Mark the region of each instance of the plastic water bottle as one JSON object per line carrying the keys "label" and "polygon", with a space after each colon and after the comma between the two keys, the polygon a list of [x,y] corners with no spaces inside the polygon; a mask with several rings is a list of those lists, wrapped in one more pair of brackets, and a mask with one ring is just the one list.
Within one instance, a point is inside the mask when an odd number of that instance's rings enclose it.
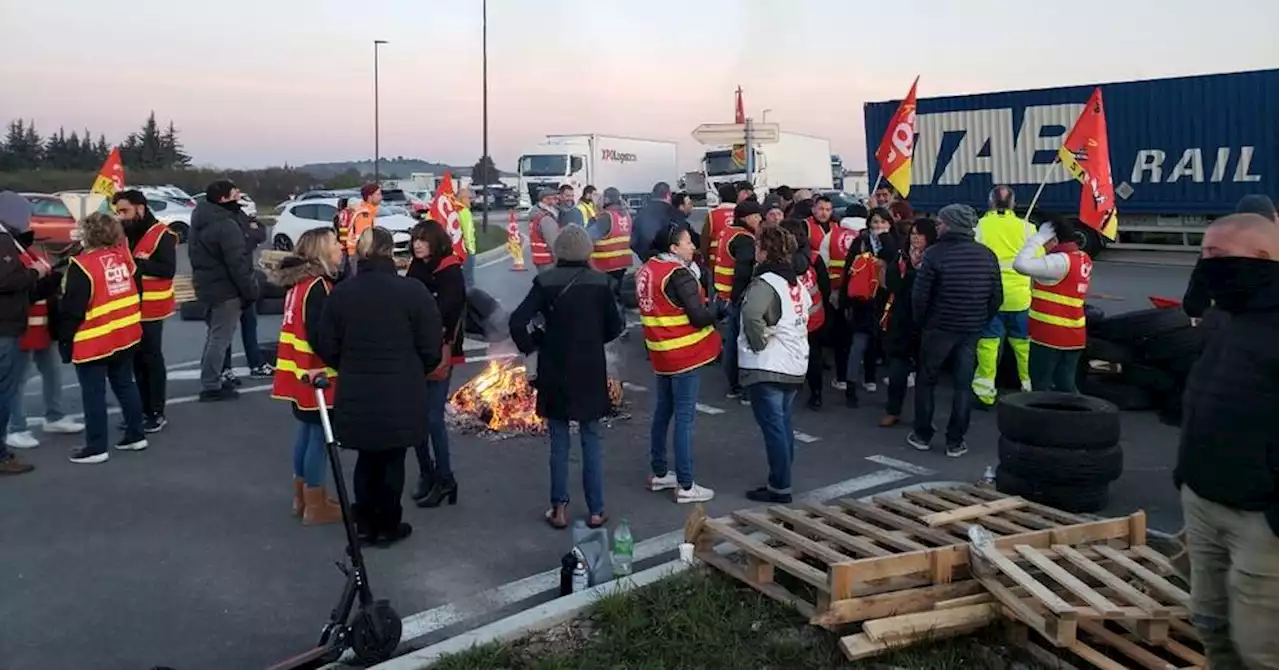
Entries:
{"label": "plastic water bottle", "polygon": [[982,479],[982,484],[988,486],[994,486],[995,480],[995,473],[992,466],[988,465],[985,470]]}
{"label": "plastic water bottle", "polygon": [[614,573],[615,577],[629,576],[632,572],[632,567],[634,551],[634,541],[627,520],[624,518],[614,532],[614,538],[612,554]]}
{"label": "plastic water bottle", "polygon": [[589,580],[586,559],[581,550],[575,547],[572,552],[576,561],[572,575],[572,591],[576,593],[584,591],[589,587]]}

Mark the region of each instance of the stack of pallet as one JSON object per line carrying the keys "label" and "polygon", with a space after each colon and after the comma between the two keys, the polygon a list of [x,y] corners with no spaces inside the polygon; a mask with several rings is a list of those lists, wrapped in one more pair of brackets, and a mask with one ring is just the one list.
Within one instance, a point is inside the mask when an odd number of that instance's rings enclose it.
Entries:
{"label": "stack of pallet", "polygon": [[[1110,519],[1086,518],[975,486],[955,486],[876,497],[869,502],[848,499],[735,512],[727,518],[703,519],[687,530],[700,560],[803,613],[812,624],[843,633],[855,623],[862,629],[843,636],[840,645],[850,660],[870,657],[898,646],[972,632],[998,621],[1009,621],[1020,642],[1035,654],[1050,655],[1045,646],[1103,669],[1203,667],[1203,656],[1194,650],[1194,636],[1187,622],[1189,595],[1173,579],[1168,559],[1147,546],[1145,513]],[[971,551],[968,530],[976,524],[994,536],[991,545]],[[1027,632],[1034,631],[1043,644],[1033,641]]]}

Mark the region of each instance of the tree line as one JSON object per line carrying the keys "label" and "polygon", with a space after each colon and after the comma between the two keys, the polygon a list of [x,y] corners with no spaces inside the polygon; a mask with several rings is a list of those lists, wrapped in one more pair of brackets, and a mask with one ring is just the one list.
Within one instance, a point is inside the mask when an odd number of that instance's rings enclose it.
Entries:
{"label": "tree line", "polygon": [[[81,133],[73,129],[69,135],[64,128],[43,137],[32,120],[14,119],[9,122],[0,145],[0,172],[17,172],[37,170],[59,170],[78,171],[99,169],[111,149],[104,135],[100,133],[95,141],[88,128]],[[159,170],[187,168],[191,165],[191,157],[185,152],[176,128],[171,120],[162,131],[153,111],[138,130],[127,135],[120,145],[121,158],[126,170]]]}

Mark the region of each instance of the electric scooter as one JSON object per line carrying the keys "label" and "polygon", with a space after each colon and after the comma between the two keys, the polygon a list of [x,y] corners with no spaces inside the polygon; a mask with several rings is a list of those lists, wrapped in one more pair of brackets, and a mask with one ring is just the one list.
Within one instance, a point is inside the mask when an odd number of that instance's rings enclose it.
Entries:
{"label": "electric scooter", "polygon": [[268,670],[290,670],[300,668],[311,668],[337,661],[348,647],[363,664],[372,665],[389,659],[400,643],[402,628],[400,617],[387,599],[375,600],[371,591],[341,464],[337,441],[334,436],[324,396],[329,380],[321,375],[309,381],[315,390],[326,450],[341,511],[347,543],[348,565],[341,561],[335,563],[347,579],[340,598],[323,628],[317,645],[312,649],[274,665]]}

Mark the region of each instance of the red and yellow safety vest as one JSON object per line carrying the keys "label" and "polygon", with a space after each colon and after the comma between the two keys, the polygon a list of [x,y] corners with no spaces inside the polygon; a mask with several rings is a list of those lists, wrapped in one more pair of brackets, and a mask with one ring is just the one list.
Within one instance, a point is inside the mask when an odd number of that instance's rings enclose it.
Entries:
{"label": "red and yellow safety vest", "polygon": [[805,287],[811,297],[811,304],[809,308],[807,327],[808,332],[813,332],[821,328],[825,321],[824,298],[821,294],[821,290],[817,280],[817,274],[814,263],[819,255],[814,251],[810,251],[810,265],[804,273],[798,277],[800,284]]}
{"label": "red and yellow safety vest", "polygon": [[858,232],[838,226],[831,230],[828,242],[829,259],[827,262],[829,279],[830,279],[833,291],[837,291],[843,286],[843,273],[847,260],[849,250],[858,236]]}
{"label": "red and yellow safety vest", "polygon": [[734,220],[734,205],[724,203],[709,211],[707,215],[709,223],[709,244],[708,248],[710,257],[708,259],[709,269],[714,272],[715,261],[719,244],[719,237],[723,230],[731,226]]}
{"label": "red and yellow safety vest", "polygon": [[[685,310],[670,299],[665,292],[666,284],[672,274],[683,267],[679,262],[653,257],[644,263],[636,275],[636,292],[645,342],[651,364],[656,374],[673,375],[692,370],[715,360],[721,350],[721,340],[712,324],[698,329],[692,325]],[[703,289],[699,284],[699,298],[705,300]]]}
{"label": "red and yellow safety vest", "polygon": [[632,225],[631,217],[627,213],[614,210],[605,210],[610,218],[610,229],[606,236],[599,240],[594,241],[591,256],[591,265],[597,270],[603,272],[609,272],[626,269],[632,266],[632,253],[630,247],[630,237]]}
{"label": "red and yellow safety vest", "polygon": [[351,217],[350,226],[346,247],[349,256],[354,256],[359,239],[363,232],[373,226],[377,215],[378,206],[361,201],[356,207]]}
{"label": "red and yellow safety vest", "polygon": [[531,255],[531,261],[535,266],[552,264],[554,260],[547,242],[543,236],[541,228],[542,217],[551,216],[539,207],[530,219],[529,224],[529,232]]}
{"label": "red and yellow safety vest", "polygon": [[717,242],[713,266],[713,285],[717,296],[726,300],[730,300],[735,270],[735,263],[729,248],[733,240],[740,235],[745,235],[754,239],[754,234],[748,229],[735,226],[727,226],[721,232]]}
{"label": "red and yellow safety vest", "polygon": [[342,246],[344,250],[348,248],[351,230],[351,222],[353,217],[353,213],[350,208],[342,208],[336,215],[337,221],[335,225],[335,231],[338,243]]}
{"label": "red and yellow safety vest", "polygon": [[140,298],[134,280],[135,267],[127,249],[113,248],[86,251],[71,259],[88,276],[91,286],[91,294],[84,318],[73,338],[72,362],[78,364],[86,363],[105,358],[135,345],[142,339]]}
{"label": "red and yellow safety vest", "polygon": [[[816,218],[811,216],[806,219],[808,230],[808,240],[811,251],[816,252],[820,250],[823,240],[827,233],[817,221]],[[831,225],[830,221],[827,225]]]}
{"label": "red and yellow safety vest", "polygon": [[328,292],[331,288],[330,282],[324,277],[315,277],[293,285],[286,294],[283,319],[278,343],[276,367],[273,375],[272,398],[292,401],[298,409],[310,411],[318,410],[314,388],[308,383],[307,374],[310,370],[323,369],[330,383],[324,392],[326,407],[332,407],[337,384],[337,371],[325,366],[306,338],[306,318],[305,309],[308,295],[312,289]]}
{"label": "red and yellow safety vest", "polygon": [[[20,351],[38,351],[48,348],[52,343],[51,332],[49,326],[49,308],[47,299],[41,299],[29,305],[27,314],[26,327],[18,341]],[[36,269],[40,262],[48,263],[47,255],[43,251],[33,247],[20,253],[20,260],[27,269]]]}
{"label": "red and yellow safety vest", "polygon": [[1069,266],[1066,276],[1057,283],[1047,284],[1037,280],[1033,283],[1029,316],[1029,336],[1032,341],[1043,346],[1065,350],[1083,349],[1086,344],[1086,322],[1084,305],[1090,282],[1092,262],[1089,256],[1082,251],[1076,250],[1065,254],[1069,260]]}
{"label": "red and yellow safety vest", "polygon": [[[175,308],[175,300],[172,278],[152,277],[142,273],[141,278],[141,320],[146,321],[162,320],[171,315]],[[173,234],[166,224],[156,223],[147,230],[139,241],[131,256],[135,257],[141,254],[151,255],[155,253],[165,234]]]}

